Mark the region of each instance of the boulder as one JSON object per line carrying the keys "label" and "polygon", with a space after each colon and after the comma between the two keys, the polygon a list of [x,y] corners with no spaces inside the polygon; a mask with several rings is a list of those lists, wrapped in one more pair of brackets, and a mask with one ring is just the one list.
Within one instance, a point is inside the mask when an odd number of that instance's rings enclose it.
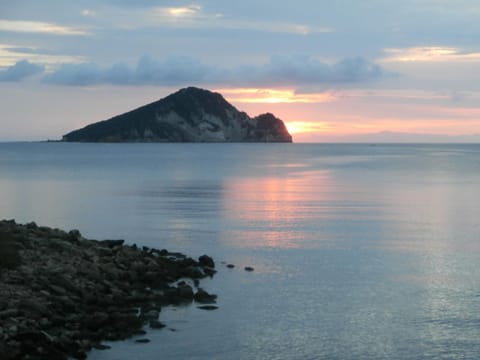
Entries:
{"label": "boulder", "polygon": [[195,302],[204,304],[208,304],[215,303],[216,301],[217,295],[211,294],[208,293],[208,292],[201,288],[198,288],[197,292],[195,293],[194,298]]}

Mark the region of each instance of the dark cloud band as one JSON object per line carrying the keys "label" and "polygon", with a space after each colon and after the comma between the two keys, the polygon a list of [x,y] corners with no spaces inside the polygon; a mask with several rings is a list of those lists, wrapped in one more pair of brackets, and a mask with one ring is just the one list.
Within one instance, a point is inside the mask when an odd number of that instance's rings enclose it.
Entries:
{"label": "dark cloud band", "polygon": [[32,63],[26,60],[21,60],[15,64],[1,71],[0,72],[0,81],[6,81],[15,82],[20,81],[27,77],[44,72],[44,66]]}
{"label": "dark cloud band", "polygon": [[[94,63],[64,64],[53,72],[44,75],[43,81],[52,84],[75,86],[83,86],[99,84],[180,86],[196,84],[231,86],[290,86],[323,85],[340,86],[355,83],[362,83],[380,79],[385,76],[385,71],[378,65],[361,57],[344,59],[332,64],[326,63],[310,56],[276,56],[271,58],[269,62],[259,65],[245,65],[231,68],[208,65],[189,57],[170,57],[163,61],[159,61],[149,56],[142,56],[134,67],[129,66],[123,63],[117,63],[107,68],[103,68]],[[3,76],[12,80],[20,80],[29,75],[43,71],[43,67],[23,61],[5,70]]]}

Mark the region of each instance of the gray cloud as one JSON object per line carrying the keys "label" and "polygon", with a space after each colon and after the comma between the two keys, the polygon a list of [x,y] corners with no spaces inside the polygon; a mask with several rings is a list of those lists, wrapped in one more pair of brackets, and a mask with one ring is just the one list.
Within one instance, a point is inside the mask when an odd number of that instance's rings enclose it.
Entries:
{"label": "gray cloud", "polygon": [[13,65],[1,71],[0,72],[0,81],[5,81],[15,82],[20,81],[27,77],[44,72],[44,66],[32,63],[27,60],[20,60]]}
{"label": "gray cloud", "polygon": [[321,85],[340,86],[355,83],[360,83],[382,79],[386,74],[380,66],[361,57],[344,59],[332,64],[326,63],[310,56],[273,56],[270,61],[262,65],[245,65],[232,68],[211,66],[189,57],[170,57],[163,61],[159,61],[149,56],[142,56],[134,68],[123,63],[117,63],[107,68],[102,68],[94,63],[64,64],[54,72],[46,75],[43,80],[48,83],[64,85],[81,86],[97,84],[132,85],[148,85],[181,86],[195,84],[201,84],[230,86],[292,86]]}
{"label": "gray cloud", "polygon": [[45,75],[43,79],[43,82],[61,85],[80,86],[85,86],[105,82],[101,79],[108,71],[103,70],[97,65],[93,63],[82,63],[78,64],[62,64],[55,72]]}
{"label": "gray cloud", "polygon": [[365,82],[379,79],[386,75],[380,66],[361,57],[351,58],[346,58],[332,64],[326,63],[310,56],[276,56],[271,58],[270,62],[258,68],[242,69],[237,74],[239,79],[247,79],[251,82],[257,82],[275,85],[338,85]]}

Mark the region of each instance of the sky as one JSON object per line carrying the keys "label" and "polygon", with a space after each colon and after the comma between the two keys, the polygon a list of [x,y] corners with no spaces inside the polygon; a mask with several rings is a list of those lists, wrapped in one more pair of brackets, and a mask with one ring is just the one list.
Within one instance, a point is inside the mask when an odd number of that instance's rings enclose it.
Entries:
{"label": "sky", "polygon": [[236,107],[252,116],[270,111],[283,120],[297,142],[480,142],[480,2],[476,0],[339,0],[335,1],[309,0],[282,1],[262,0],[223,1],[219,0],[175,1],[133,0],[0,0],[0,141],[60,139],[63,134],[91,123],[106,119],[159,99],[183,87],[196,86],[219,92]]}

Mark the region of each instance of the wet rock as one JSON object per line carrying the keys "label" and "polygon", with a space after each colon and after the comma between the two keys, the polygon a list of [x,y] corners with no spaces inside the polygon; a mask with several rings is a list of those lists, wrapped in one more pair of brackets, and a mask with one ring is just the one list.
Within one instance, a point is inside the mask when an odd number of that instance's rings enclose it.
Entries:
{"label": "wet rock", "polygon": [[137,343],[149,343],[150,341],[149,339],[143,338],[144,339],[138,339],[134,341]]}
{"label": "wet rock", "polygon": [[212,268],[215,268],[215,264],[213,259],[207,255],[203,255],[199,257],[199,261],[200,265]]}
{"label": "wet rock", "polygon": [[206,274],[202,268],[194,266],[189,266],[185,271],[185,276],[187,276],[194,279],[197,279],[205,277]]}
{"label": "wet rock", "polygon": [[[205,255],[196,261],[182,254],[160,250],[124,245],[123,240],[96,241],[84,239],[78,230],[66,231],[31,224],[23,225],[0,220],[0,233],[7,233],[18,248],[21,262],[19,267],[2,269],[0,278],[0,360],[19,359],[62,359],[72,358],[83,359],[91,348],[99,347],[102,340],[121,340],[144,332],[142,328],[146,323],[152,328],[162,328],[166,326],[158,320],[161,305],[178,304],[193,301],[195,295],[199,303],[215,298],[200,288],[195,293],[189,283],[194,283],[198,289],[199,280],[215,271],[213,260]],[[178,283],[178,287],[171,287],[172,283]]]}
{"label": "wet rock", "polygon": [[155,329],[161,329],[165,327],[166,325],[157,320],[150,320],[149,324],[150,328]]}
{"label": "wet rock", "polygon": [[92,347],[97,350],[104,350],[111,349],[111,347],[107,345],[101,344],[94,344]]}
{"label": "wet rock", "polygon": [[159,311],[155,310],[151,310],[149,311],[143,315],[147,319],[158,319],[159,315]]}
{"label": "wet rock", "polygon": [[196,307],[199,309],[206,310],[214,310],[218,309],[218,306],[212,305],[202,305],[204,306],[200,306]]}
{"label": "wet rock", "polygon": [[209,304],[215,303],[216,301],[217,295],[211,294],[208,293],[208,292],[201,288],[198,288],[198,289],[194,296],[194,300],[198,303]]}
{"label": "wet rock", "polygon": [[178,296],[184,299],[191,300],[193,299],[194,295],[192,287],[189,285],[185,285],[177,287],[177,292]]}

